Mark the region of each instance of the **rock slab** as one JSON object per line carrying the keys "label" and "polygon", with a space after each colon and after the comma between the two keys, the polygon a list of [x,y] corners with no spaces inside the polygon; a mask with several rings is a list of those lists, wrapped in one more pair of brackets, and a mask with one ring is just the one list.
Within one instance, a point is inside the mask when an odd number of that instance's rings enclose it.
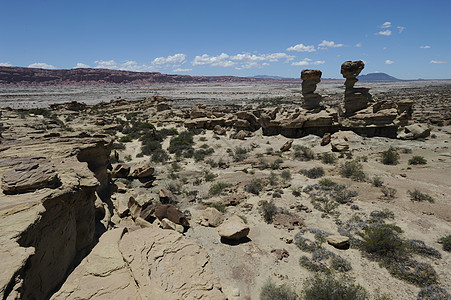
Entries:
{"label": "rock slab", "polygon": [[244,223],[244,221],[238,216],[234,215],[222,223],[218,228],[218,234],[223,238],[230,240],[239,240],[245,237],[249,234],[250,229],[248,225]]}

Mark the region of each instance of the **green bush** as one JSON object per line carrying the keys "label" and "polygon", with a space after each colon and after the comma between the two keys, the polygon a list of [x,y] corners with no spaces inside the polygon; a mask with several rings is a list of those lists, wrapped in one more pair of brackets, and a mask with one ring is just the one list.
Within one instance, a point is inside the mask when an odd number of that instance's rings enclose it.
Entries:
{"label": "green bush", "polygon": [[165,150],[161,149],[158,149],[152,152],[151,160],[154,162],[158,162],[157,163],[161,162],[165,162],[165,161],[169,160],[169,157]]}
{"label": "green bush", "polygon": [[390,147],[388,150],[381,153],[381,162],[386,165],[395,165],[399,163],[399,160],[400,156],[397,152],[393,147]]}
{"label": "green bush", "polygon": [[350,178],[353,180],[358,181],[364,181],[366,177],[365,173],[363,171],[363,165],[357,161],[353,160],[354,161],[347,161],[341,165],[340,170],[340,172],[343,177]]}
{"label": "green bush", "polygon": [[420,156],[414,156],[408,160],[408,164],[411,165],[418,165],[423,164],[421,165],[427,164],[427,160],[424,157]]}
{"label": "green bush", "polygon": [[443,288],[437,285],[429,285],[431,286],[422,287],[417,296],[417,300],[447,300],[451,299],[451,294],[450,294]]}
{"label": "green bush", "polygon": [[407,190],[410,196],[412,201],[417,201],[421,202],[423,201],[427,201],[431,203],[435,202],[434,198],[427,194],[423,193],[416,189],[414,189],[414,191]]}
{"label": "green bush", "polygon": [[192,150],[192,146],[194,142],[193,139],[194,134],[193,133],[188,131],[183,131],[185,132],[181,132],[178,136],[173,136],[170,140],[170,144],[168,148],[169,153],[181,153],[185,151]]}
{"label": "green bush", "polygon": [[226,211],[226,205],[224,203],[218,202],[214,202],[210,203],[206,206],[214,208],[223,213]]}
{"label": "green bush", "polygon": [[219,195],[223,192],[225,188],[229,187],[229,184],[221,182],[217,182],[217,183],[211,185],[209,189],[209,194],[213,196],[218,195]]}
{"label": "green bush", "polygon": [[292,179],[291,172],[289,170],[285,170],[281,172],[280,176],[283,180],[288,181]]}
{"label": "green bush", "polygon": [[333,153],[323,153],[321,156],[321,161],[326,164],[334,164],[337,160],[337,156]]}
{"label": "green bush", "polygon": [[278,180],[278,175],[275,173],[271,171],[269,177],[268,176],[269,184],[272,186],[274,186],[278,184],[279,178]]}
{"label": "green bush", "polygon": [[286,285],[277,286],[273,283],[271,281],[267,281],[262,288],[260,294],[260,300],[296,300],[298,296],[297,295],[295,291],[293,289]]}
{"label": "green bush", "polygon": [[384,186],[381,189],[381,191],[386,199],[394,199],[396,195],[397,190],[393,188]]}
{"label": "green bush", "polygon": [[398,260],[393,260],[388,264],[385,265],[390,274],[395,277],[406,281],[421,287],[430,285],[438,283],[438,277],[435,271],[432,266],[426,263],[420,262],[410,259],[402,259]]}
{"label": "green bush", "polygon": [[330,179],[326,178],[322,179],[321,179],[318,184],[323,187],[332,187],[337,185],[338,184]]}
{"label": "green bush", "polygon": [[216,175],[210,171],[206,170],[204,170],[204,177],[205,181],[210,182],[208,181],[213,181],[216,177]]}
{"label": "green bush", "polygon": [[396,258],[403,257],[407,254],[407,249],[404,240],[399,236],[402,232],[401,228],[393,224],[375,224],[375,225],[366,229],[363,234],[362,238],[361,249],[366,252],[379,258],[385,259],[386,258]]}
{"label": "green bush", "polygon": [[451,252],[451,235],[448,235],[441,238],[440,238],[438,242],[441,243],[444,251]]}
{"label": "green bush", "polygon": [[234,161],[236,162],[240,162],[244,160],[248,157],[248,151],[246,148],[240,147],[236,147],[234,151],[230,151],[229,154],[230,155],[232,156]]}
{"label": "green bush", "polygon": [[299,171],[299,173],[304,175],[309,178],[314,179],[322,177],[325,173],[323,168],[321,167],[313,167],[315,168],[307,169],[303,169]]}
{"label": "green bush", "polygon": [[365,300],[369,298],[367,293],[364,288],[359,285],[356,285],[350,277],[346,276],[335,277],[333,273],[319,273],[306,280],[304,284],[304,288],[301,299],[308,300]]}

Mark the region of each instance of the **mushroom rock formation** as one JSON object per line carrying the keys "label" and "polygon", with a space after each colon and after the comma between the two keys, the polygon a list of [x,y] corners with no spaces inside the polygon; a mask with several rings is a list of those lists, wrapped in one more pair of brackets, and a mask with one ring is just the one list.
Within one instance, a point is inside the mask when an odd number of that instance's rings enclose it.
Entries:
{"label": "mushroom rock formation", "polygon": [[302,107],[306,109],[314,109],[320,107],[320,101],[322,100],[322,96],[316,93],[315,94],[316,87],[320,80],[322,73],[320,70],[302,70],[301,74],[302,84],[302,93],[304,100]]}
{"label": "mushroom rock formation", "polygon": [[369,88],[354,88],[355,83],[359,80],[355,77],[357,77],[363,69],[365,65],[363,61],[347,61],[342,64],[341,69],[341,73],[346,80],[345,83],[345,95],[344,102],[345,114],[348,116],[360,110],[368,107],[368,102],[372,101],[371,95],[369,92]]}

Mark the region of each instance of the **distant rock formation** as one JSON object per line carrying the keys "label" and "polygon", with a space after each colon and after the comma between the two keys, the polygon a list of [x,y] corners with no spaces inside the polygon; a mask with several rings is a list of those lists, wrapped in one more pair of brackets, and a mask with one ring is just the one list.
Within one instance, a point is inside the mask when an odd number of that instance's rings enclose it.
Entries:
{"label": "distant rock formation", "polygon": [[355,77],[357,77],[363,69],[365,65],[363,61],[359,60],[360,61],[347,61],[342,64],[341,69],[341,73],[346,80],[345,83],[345,95],[344,102],[345,114],[349,116],[360,110],[368,107],[368,103],[373,99],[369,93],[369,88],[354,88],[355,83],[359,80]]}
{"label": "distant rock formation", "polygon": [[304,100],[302,107],[306,109],[314,109],[320,107],[320,103],[322,99],[321,95],[314,93],[317,85],[320,81],[322,73],[320,70],[302,70],[301,74],[302,84],[301,83],[302,89],[302,93]]}

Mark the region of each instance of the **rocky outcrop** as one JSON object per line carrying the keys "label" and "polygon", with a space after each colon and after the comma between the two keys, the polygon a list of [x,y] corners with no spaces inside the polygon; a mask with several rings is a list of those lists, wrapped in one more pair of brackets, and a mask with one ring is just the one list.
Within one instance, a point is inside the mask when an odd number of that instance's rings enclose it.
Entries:
{"label": "rocky outcrop", "polygon": [[205,250],[193,242],[174,231],[164,230],[152,226],[132,231],[128,231],[124,229],[114,229],[104,234],[94,249],[71,274],[58,292],[50,299],[193,299],[225,299],[220,287],[218,279],[213,272],[208,255]]}
{"label": "rocky outcrop", "polygon": [[359,80],[355,77],[357,77],[363,69],[365,65],[363,61],[347,61],[342,64],[341,69],[341,73],[345,79],[345,91],[344,104],[345,114],[349,116],[358,111],[367,107],[372,98],[369,92],[369,88],[354,88],[355,83]]}
{"label": "rocky outcrop", "polygon": [[318,108],[320,107],[320,103],[322,99],[321,95],[315,93],[316,87],[320,81],[322,73],[320,70],[302,70],[301,74],[302,84],[301,83],[302,89],[302,93],[304,101],[303,102],[302,107],[308,110]]}
{"label": "rocky outcrop", "polygon": [[151,162],[146,160],[144,160],[137,163],[130,168],[129,176],[133,178],[147,178],[153,175],[155,169],[154,168]]}
{"label": "rocky outcrop", "polygon": [[398,138],[408,140],[423,138],[429,137],[431,130],[427,125],[419,124],[411,124],[413,125],[405,126],[403,129],[398,135]]}

